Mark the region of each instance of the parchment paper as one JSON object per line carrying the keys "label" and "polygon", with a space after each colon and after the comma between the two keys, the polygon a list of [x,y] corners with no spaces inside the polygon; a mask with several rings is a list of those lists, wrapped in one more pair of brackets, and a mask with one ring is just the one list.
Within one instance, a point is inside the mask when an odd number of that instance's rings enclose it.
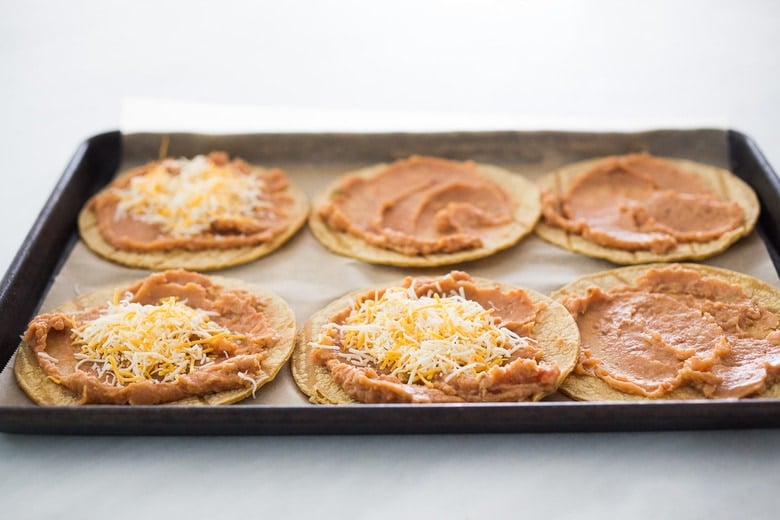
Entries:
{"label": "parchment paper", "polygon": [[[566,163],[603,155],[640,151],[700,161],[727,168],[728,164],[726,133],[720,130],[671,131],[632,134],[549,132],[512,133],[400,134],[257,135],[210,136],[186,134],[134,134],[123,137],[123,169],[157,158],[162,146],[172,156],[187,156],[222,149],[261,166],[280,167],[311,197],[323,189],[335,176],[373,163],[390,161],[416,153],[497,164],[532,179]],[[609,262],[577,255],[551,245],[532,235],[512,248],[488,258],[449,267],[413,269],[372,265],[330,253],[304,228],[273,254],[246,265],[214,272],[265,286],[281,295],[294,309],[298,323],[302,323],[308,316],[346,292],[402,279],[406,275],[440,275],[454,268],[547,294],[580,276],[617,267]],[[67,257],[40,309],[44,312],[82,293],[104,286],[121,286],[147,275],[148,271],[126,268],[97,257],[79,241]],[[747,273],[780,288],[779,280],[761,238],[754,232],[724,253],[703,263]],[[310,406],[305,396],[298,391],[286,365],[274,381],[263,387],[256,396],[237,405],[268,404],[287,406]],[[17,386],[12,374],[13,358],[0,374],[0,405],[34,405]]]}

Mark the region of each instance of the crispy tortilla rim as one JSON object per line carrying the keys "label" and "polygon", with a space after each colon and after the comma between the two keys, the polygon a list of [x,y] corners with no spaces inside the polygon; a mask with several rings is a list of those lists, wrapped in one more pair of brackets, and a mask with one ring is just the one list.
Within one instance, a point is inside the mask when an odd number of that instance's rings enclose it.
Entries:
{"label": "crispy tortilla rim", "polygon": [[381,248],[370,244],[361,238],[346,232],[335,231],[326,224],[318,214],[316,209],[329,200],[337,190],[343,177],[350,175],[358,175],[365,178],[371,178],[381,173],[389,164],[378,164],[356,171],[345,174],[335,181],[314,199],[312,205],[315,209],[309,217],[309,227],[316,238],[328,249],[338,254],[370,263],[405,267],[430,267],[446,265],[484,258],[512,246],[531,233],[541,214],[540,192],[536,185],[522,176],[493,165],[477,164],[478,171],[508,194],[515,206],[512,223],[486,231],[482,247],[450,253],[419,255],[407,255],[393,250]]}
{"label": "crispy tortilla rim", "polygon": [[[288,227],[269,241],[258,245],[229,248],[212,248],[194,251],[179,248],[163,251],[138,252],[118,249],[106,242],[99,230],[96,214],[90,209],[91,198],[78,215],[78,226],[81,237],[90,250],[109,260],[130,267],[154,270],[163,270],[180,268],[195,271],[207,271],[221,269],[250,262],[267,255],[279,248],[299,230],[306,221],[309,211],[308,198],[302,189],[288,180],[288,185],[285,192],[291,197],[293,203],[287,208]],[[138,169],[134,169],[121,175],[131,175]],[[262,169],[255,166],[250,166],[256,171]]]}
{"label": "crispy tortilla rim", "polygon": [[[350,306],[358,296],[372,293],[378,289],[401,286],[400,282],[385,286],[355,291],[338,298],[308,318],[299,329],[296,336],[295,347],[291,360],[292,375],[298,387],[313,403],[324,404],[346,404],[359,402],[351,397],[336,383],[328,370],[322,365],[313,363],[311,359],[312,348],[310,343],[318,337],[322,329],[330,323],[330,317],[337,312]],[[575,366],[579,354],[580,336],[573,318],[563,305],[535,291],[523,289],[534,304],[544,303],[543,309],[538,312],[533,332],[537,345],[543,352],[543,361],[558,365],[560,372],[555,388],[560,385]],[[473,281],[480,287],[498,287],[505,291],[516,288],[490,280],[473,277]],[[553,392],[537,394],[532,400],[536,401]]]}
{"label": "crispy tortilla rim", "polygon": [[[589,401],[611,401],[674,400],[707,399],[705,395],[697,389],[689,387],[680,387],[658,398],[652,398],[626,393],[615,389],[598,377],[572,372],[558,389],[564,394],[576,400]],[[588,288],[597,287],[605,291],[618,287],[635,284],[637,279],[644,275],[648,270],[668,266],[666,263],[651,264],[625,267],[604,271],[581,277],[552,293],[551,297],[559,302],[568,296],[585,294]],[[717,278],[742,287],[748,297],[775,313],[780,314],[780,291],[772,286],[748,275],[725,269],[691,263],[681,263],[683,268],[695,271],[703,276]],[[776,383],[754,397],[767,398],[780,398],[780,383]]]}
{"label": "crispy tortilla rim", "polygon": [[[753,189],[746,183],[728,170],[688,160],[659,157],[669,162],[681,170],[696,175],[708,185],[720,200],[737,202],[744,212],[745,218],[741,225],[717,238],[706,242],[684,242],[664,253],[655,253],[645,250],[633,251],[603,246],[590,241],[579,235],[548,224],[542,218],[535,229],[537,235],[550,243],[580,254],[597,258],[605,259],[617,264],[628,265],[658,262],[670,262],[705,259],[723,252],[739,239],[751,233],[755,227],[760,211],[760,203]],[[603,157],[567,165],[544,176],[537,183],[542,190],[550,190],[557,195],[563,195],[575,179],[598,163],[607,159]]]}
{"label": "crispy tortilla rim", "polygon": [[[210,276],[212,282],[225,290],[243,289],[257,296],[266,304],[264,314],[269,323],[279,336],[279,342],[270,349],[267,357],[262,360],[262,367],[255,379],[256,389],[252,386],[238,389],[200,395],[166,403],[163,405],[226,405],[246,399],[263,386],[273,380],[292,354],[296,329],[295,316],[288,304],[278,295],[261,287],[233,279]],[[50,406],[71,406],[80,405],[80,397],[65,387],[52,380],[40,367],[32,350],[26,343],[22,342],[16,352],[14,371],[18,385],[36,404]],[[101,289],[82,295],[51,312],[76,313],[102,305],[111,300],[115,291],[114,287]]]}

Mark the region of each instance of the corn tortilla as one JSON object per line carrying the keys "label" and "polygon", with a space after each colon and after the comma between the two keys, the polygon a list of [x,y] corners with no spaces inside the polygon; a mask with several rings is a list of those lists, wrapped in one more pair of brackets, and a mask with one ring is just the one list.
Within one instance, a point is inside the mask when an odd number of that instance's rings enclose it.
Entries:
{"label": "corn tortilla", "polygon": [[[542,220],[535,227],[536,234],[548,242],[576,253],[608,260],[616,264],[627,265],[657,262],[668,262],[705,259],[723,252],[738,240],[752,232],[759,216],[760,204],[754,191],[748,184],[726,169],[688,160],[661,157],[681,170],[696,175],[708,185],[721,201],[734,201],[744,210],[745,218],[741,225],[717,238],[706,242],[684,242],[664,253],[654,253],[648,250],[630,251],[601,245],[588,240],[579,235],[551,225]],[[547,174],[537,182],[541,190],[549,190],[556,195],[563,195],[576,178],[600,162],[609,159],[602,157],[571,164]]]}
{"label": "corn tortilla", "polygon": [[464,262],[486,257],[512,246],[531,233],[541,214],[539,191],[535,184],[524,177],[497,166],[485,164],[477,164],[478,172],[499,186],[510,198],[515,206],[512,222],[494,229],[486,229],[482,247],[447,253],[409,255],[375,246],[352,234],[331,229],[318,214],[317,208],[326,202],[337,190],[343,177],[350,175],[357,175],[368,179],[379,174],[387,168],[388,164],[377,164],[343,175],[312,200],[312,205],[314,209],[309,218],[309,226],[314,236],[328,249],[338,254],[371,263],[404,267],[434,267]]}
{"label": "corn tortilla", "polygon": [[[141,252],[119,249],[108,243],[100,233],[96,216],[90,208],[91,198],[80,212],[78,218],[78,227],[81,237],[90,250],[111,261],[130,267],[154,270],[163,270],[180,268],[195,271],[211,271],[247,263],[268,255],[280,247],[292,237],[305,223],[309,210],[308,198],[301,188],[288,180],[286,191],[293,203],[287,208],[288,226],[283,232],[273,237],[270,241],[255,245],[229,248],[208,248],[200,250],[192,250],[179,248],[167,250]],[[139,169],[133,169],[118,176],[132,175]],[[255,171],[263,170],[258,166],[250,166]]]}
{"label": "corn tortilla", "polygon": [[[279,337],[278,343],[271,348],[268,355],[262,362],[262,369],[255,378],[256,387],[250,386],[243,388],[190,397],[177,401],[165,403],[167,405],[226,405],[246,399],[265,384],[273,380],[292,353],[296,329],[295,316],[288,304],[278,295],[259,286],[234,279],[214,276],[209,276],[210,280],[224,290],[243,289],[260,298],[265,304],[264,315]],[[35,355],[27,344],[23,340],[17,350],[14,365],[14,372],[18,385],[36,404],[50,406],[74,406],[80,404],[80,397],[65,387],[55,382],[40,368]],[[111,300],[116,289],[107,287],[86,293],[56,308],[52,312],[73,314],[102,305]],[[125,285],[130,286],[134,282],[130,282]]]}
{"label": "corn tortilla", "polygon": [[[291,360],[292,375],[298,387],[313,403],[326,404],[342,404],[357,403],[334,380],[331,374],[324,366],[314,363],[311,359],[312,348],[310,343],[317,338],[333,314],[351,305],[358,296],[372,293],[379,289],[401,286],[402,280],[395,283],[351,292],[333,301],[309,317],[300,327],[296,336],[295,347]],[[535,345],[543,351],[543,361],[558,365],[560,372],[556,386],[560,385],[575,366],[579,351],[580,337],[576,324],[568,311],[559,303],[537,292],[527,289],[523,289],[533,304],[544,303],[543,307],[538,311],[532,335],[539,344]],[[499,287],[503,292],[516,288],[509,285],[486,279],[474,277],[473,280],[479,288],[490,287]],[[533,400],[539,400],[548,394],[537,394]]]}
{"label": "corn tortilla", "polygon": [[[632,285],[649,270],[669,265],[662,263],[624,267],[603,271],[584,276],[553,292],[550,296],[557,301],[562,301],[566,296],[582,295],[591,287],[597,287],[605,291],[616,287]],[[725,269],[692,263],[679,264],[686,269],[695,271],[703,276],[720,279],[741,286],[747,296],[776,314],[780,314],[780,291],[772,286],[751,276]],[[645,401],[651,398],[619,391],[598,377],[572,372],[559,388],[562,393],[576,400],[589,401]],[[671,400],[706,399],[705,395],[696,388],[682,386],[656,399]],[[764,392],[754,397],[769,398],[780,398],[780,382],[769,387]]]}

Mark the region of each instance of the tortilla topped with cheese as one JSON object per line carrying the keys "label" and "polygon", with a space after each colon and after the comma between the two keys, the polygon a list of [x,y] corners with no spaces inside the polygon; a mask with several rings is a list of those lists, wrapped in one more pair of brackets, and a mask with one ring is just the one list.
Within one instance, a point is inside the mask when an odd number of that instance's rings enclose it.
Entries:
{"label": "tortilla topped with cheese", "polygon": [[454,271],[438,278],[407,278],[399,284],[354,292],[338,299],[310,317],[299,331],[292,360],[292,372],[297,385],[314,403],[393,402],[423,403],[442,402],[535,401],[555,391],[575,364],[579,347],[579,335],[572,317],[561,305],[540,294],[481,279],[474,279],[464,272]]}
{"label": "tortilla topped with cheese", "polygon": [[218,269],[251,261],[268,254],[282,245],[304,224],[309,209],[307,196],[279,169],[266,169],[250,165],[239,159],[230,160],[225,152],[213,152],[191,158],[168,159],[152,162],[121,175],[91,199],[80,213],[78,222],[80,234],[88,247],[105,258],[128,266],[159,270],[181,268],[200,271]]}
{"label": "tortilla topped with cheese", "polygon": [[228,404],[254,395],[260,387],[273,379],[292,352],[295,330],[294,313],[278,295],[259,287],[235,280],[176,270],[157,273],[121,289],[110,288],[88,293],[50,312],[36,316],[28,326],[16,356],[14,371],[19,385],[35,403],[46,405],[111,404]]}

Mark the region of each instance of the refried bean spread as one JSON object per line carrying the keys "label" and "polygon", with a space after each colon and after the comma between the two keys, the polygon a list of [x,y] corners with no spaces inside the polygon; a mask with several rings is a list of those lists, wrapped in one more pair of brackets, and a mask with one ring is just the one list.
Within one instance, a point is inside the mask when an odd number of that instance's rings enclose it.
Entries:
{"label": "refried bean spread", "polygon": [[563,302],[576,319],[582,336],[581,356],[574,372],[599,377],[612,387],[622,392],[655,398],[661,397],[677,388],[687,386],[697,389],[709,398],[738,398],[760,393],[780,379],[780,317],[746,295],[742,287],[719,278],[707,276],[679,265],[650,269],[633,284],[615,287],[607,291],[592,286],[584,296],[568,296]]}
{"label": "refried bean spread", "polygon": [[389,165],[377,174],[370,177],[355,175],[345,177],[330,199],[318,209],[318,214],[330,228],[353,235],[374,246],[396,251],[409,256],[463,251],[482,247],[484,231],[513,222],[514,203],[508,194],[497,184],[480,173],[474,162],[459,162],[429,157],[414,156]]}
{"label": "refried bean spread", "polygon": [[[48,313],[37,316],[29,325],[24,337],[47,376],[82,398],[84,403],[151,404],[174,401],[188,397],[252,386],[253,377],[260,372],[268,350],[279,341],[278,334],[270,326],[263,314],[265,304],[259,297],[240,289],[222,290],[203,275],[182,271],[170,271],[152,275],[117,293],[113,302],[75,314]],[[161,346],[163,336],[170,336],[166,344]]]}
{"label": "refried bean spread", "polygon": [[455,271],[446,276],[425,280],[406,279],[403,285],[369,292],[357,298],[354,304],[333,315],[313,344],[312,361],[325,366],[335,381],[352,398],[361,402],[428,402],[521,401],[538,394],[555,390],[560,370],[557,365],[542,360],[543,354],[531,336],[537,313],[545,304],[534,304],[522,289],[503,290],[498,287],[479,287],[467,273]]}
{"label": "refried bean spread", "polygon": [[107,243],[120,250],[143,252],[183,249],[194,251],[206,249],[222,249],[263,244],[284,232],[289,225],[285,211],[293,202],[286,190],[288,182],[285,172],[278,169],[265,170],[252,167],[240,159],[230,160],[224,152],[213,152],[206,156],[201,155],[190,159],[168,159],[148,164],[117,180],[91,200],[89,208],[95,213],[100,234]]}
{"label": "refried bean spread", "polygon": [[646,154],[633,154],[606,158],[572,180],[563,193],[557,195],[549,191],[543,193],[542,210],[545,222],[603,246],[631,251],[648,250],[654,253],[663,253],[682,243],[711,241],[740,226],[745,218],[743,209],[735,201],[721,201],[709,187],[695,175],[680,169],[669,161]]}

